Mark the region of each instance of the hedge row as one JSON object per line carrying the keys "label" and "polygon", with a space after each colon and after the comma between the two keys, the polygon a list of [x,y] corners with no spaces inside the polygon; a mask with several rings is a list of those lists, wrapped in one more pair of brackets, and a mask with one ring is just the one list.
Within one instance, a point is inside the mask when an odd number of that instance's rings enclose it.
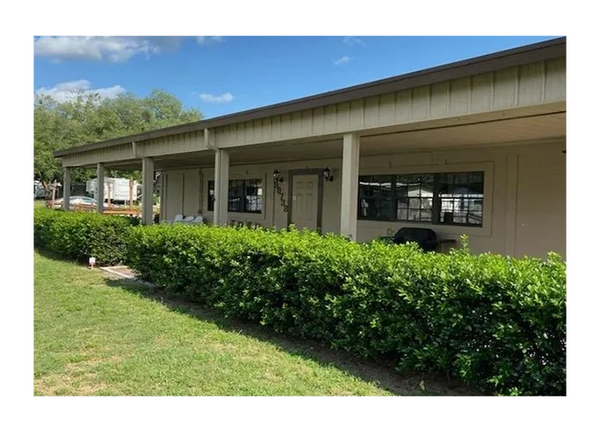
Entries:
{"label": "hedge row", "polygon": [[109,252],[102,250],[108,236],[123,234],[115,249],[119,260],[126,254],[127,262],[142,278],[166,289],[219,309],[226,315],[257,321],[278,331],[302,337],[315,338],[362,356],[394,358],[400,370],[447,372],[491,394],[564,395],[566,390],[566,265],[556,254],[550,254],[547,261],[527,258],[517,259],[493,254],[471,255],[467,248],[447,254],[423,253],[414,245],[392,246],[383,243],[357,244],[338,236],[304,232],[204,226],[162,225],[129,228],[125,220],[71,214],[51,215],[60,217],[58,224],[42,220],[36,212],[36,241],[68,251],[58,252],[73,257],[79,250],[61,243],[88,241],[93,230],[104,228],[108,230],[92,249],[86,246],[84,260],[90,253],[102,251],[107,261]]}
{"label": "hedge row", "polygon": [[566,374],[566,266],[557,255],[550,255],[547,262],[537,259],[516,259],[498,255],[472,255],[465,249],[447,254],[423,253],[415,246],[390,246],[383,243],[357,244],[338,236],[294,231],[275,232],[242,228],[191,227],[173,225],[134,228],[129,243],[129,263],[141,277],[173,292],[186,294],[196,300],[222,310],[226,315],[249,319],[296,336],[316,338],[363,356],[396,358],[399,370],[442,371],[458,376],[470,384],[495,394],[564,395]]}
{"label": "hedge row", "polygon": [[44,208],[34,209],[34,243],[36,247],[47,249],[66,258],[83,262],[87,262],[89,257],[94,256],[98,265],[115,265],[126,261],[127,242],[131,226],[138,225],[139,221],[135,218],[105,216],[95,213],[73,212],[67,212],[60,210],[51,210]]}

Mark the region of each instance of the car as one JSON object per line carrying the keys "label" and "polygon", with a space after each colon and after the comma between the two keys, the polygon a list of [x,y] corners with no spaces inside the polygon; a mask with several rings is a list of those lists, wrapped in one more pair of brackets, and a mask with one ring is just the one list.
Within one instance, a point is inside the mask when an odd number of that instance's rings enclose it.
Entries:
{"label": "car", "polygon": [[[86,196],[70,196],[70,203],[71,207],[76,206],[84,208],[93,208],[97,207],[97,201],[93,198]],[[62,207],[63,198],[59,198],[54,201],[54,208]],[[46,204],[47,207],[52,207],[52,202],[50,199]],[[115,204],[110,204],[110,208],[116,208],[119,206]],[[109,204],[105,202],[103,203],[104,208],[109,208]]]}

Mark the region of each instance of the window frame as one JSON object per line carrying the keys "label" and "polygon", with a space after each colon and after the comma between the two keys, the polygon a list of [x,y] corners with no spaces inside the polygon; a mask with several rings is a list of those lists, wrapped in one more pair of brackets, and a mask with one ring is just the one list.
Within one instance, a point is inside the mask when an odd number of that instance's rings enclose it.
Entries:
{"label": "window frame", "polygon": [[[418,171],[382,172],[373,173],[365,171],[359,175],[359,186],[357,206],[357,221],[401,223],[455,227],[478,231],[485,230],[490,222],[485,220],[491,215],[488,209],[488,203],[491,198],[485,198],[491,190],[491,178],[493,174],[488,166],[482,166],[478,168],[471,167],[467,169],[455,168],[445,170],[435,169]],[[440,194],[440,187],[446,183],[441,179],[448,174],[472,174],[477,173],[482,174],[481,223],[475,224],[456,222],[445,222],[441,221],[442,207],[442,198]],[[421,201],[418,211],[423,212],[422,203],[423,199],[421,186],[419,190],[419,197],[404,197],[399,194],[400,176],[418,176],[433,175],[431,205],[431,220],[402,219],[398,217],[398,203],[402,198],[406,198],[408,202],[406,208],[408,217],[410,210],[410,199],[417,199]],[[361,206],[362,202],[360,182],[366,182],[365,178],[371,178],[375,176],[383,177],[387,176],[392,178],[390,199],[392,204],[392,219],[381,219],[377,216],[361,216]],[[414,185],[410,180],[406,183],[407,189]],[[385,199],[380,197],[373,197],[373,199]],[[418,181],[420,185],[427,182]],[[464,186],[468,186],[472,183],[468,182]]]}
{"label": "window frame", "polygon": [[[229,179],[228,184],[228,203],[227,207],[228,213],[241,213],[257,215],[263,214],[264,202],[264,179],[259,177],[255,178],[251,178]],[[248,187],[247,182],[256,182],[260,182],[260,187],[263,191],[260,196],[261,202],[261,210],[248,210],[247,191]],[[241,196],[241,210],[231,210],[230,208],[229,201],[232,183],[241,181],[241,187],[242,191]],[[214,212],[214,192],[215,180],[207,180],[207,212]]]}

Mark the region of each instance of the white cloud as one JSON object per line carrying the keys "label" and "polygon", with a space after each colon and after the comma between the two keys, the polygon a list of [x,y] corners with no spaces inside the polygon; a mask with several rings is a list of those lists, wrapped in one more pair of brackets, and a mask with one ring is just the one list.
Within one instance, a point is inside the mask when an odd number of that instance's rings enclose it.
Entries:
{"label": "white cloud", "polygon": [[342,42],[350,46],[359,45],[366,46],[366,43],[361,39],[357,37],[353,36],[345,36]]}
{"label": "white cloud", "polygon": [[79,93],[86,94],[97,93],[100,99],[107,99],[116,98],[117,96],[126,92],[124,88],[119,85],[103,88],[98,88],[92,89],[89,81],[82,79],[83,80],[72,81],[60,83],[51,88],[42,87],[33,92],[35,96],[49,96],[59,103],[67,101]]}
{"label": "white cloud", "polygon": [[199,96],[202,101],[212,103],[226,103],[230,102],[235,98],[232,94],[228,92],[221,95],[201,94]]}
{"label": "white cloud", "polygon": [[225,36],[225,33],[212,33],[211,40],[213,40],[215,42],[222,42]]}
{"label": "white cloud", "polygon": [[334,61],[333,64],[337,66],[338,65],[346,64],[346,63],[350,62],[351,59],[352,58],[346,55]]}
{"label": "white cloud", "polygon": [[225,33],[196,33],[196,41],[200,45],[207,43],[214,42],[218,43],[222,42],[225,35]]}
{"label": "white cloud", "polygon": [[89,60],[94,61],[107,60],[113,62],[119,62],[126,61],[135,55],[143,54],[147,57],[165,51],[177,49],[185,39],[195,36],[198,44],[214,43],[222,42],[224,33],[43,33],[39,36],[31,38],[31,56],[49,57],[55,60]]}

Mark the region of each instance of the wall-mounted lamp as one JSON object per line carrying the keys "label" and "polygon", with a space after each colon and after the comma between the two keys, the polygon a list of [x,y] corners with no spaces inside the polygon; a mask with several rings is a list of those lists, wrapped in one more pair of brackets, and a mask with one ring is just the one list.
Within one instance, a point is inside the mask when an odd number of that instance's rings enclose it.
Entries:
{"label": "wall-mounted lamp", "polygon": [[279,170],[275,169],[273,173],[273,175],[275,182],[283,182],[284,180]]}
{"label": "wall-mounted lamp", "polygon": [[328,182],[332,182],[334,179],[334,178],[331,171],[327,166],[323,171],[322,174],[324,179]]}

